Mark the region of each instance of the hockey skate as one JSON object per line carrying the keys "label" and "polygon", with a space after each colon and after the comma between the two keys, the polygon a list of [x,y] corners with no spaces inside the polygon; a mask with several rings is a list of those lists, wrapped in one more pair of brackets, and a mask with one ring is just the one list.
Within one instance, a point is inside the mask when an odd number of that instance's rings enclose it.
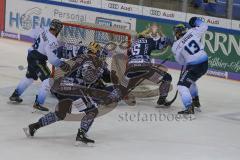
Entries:
{"label": "hockey skate", "polygon": [[20,103],[23,101],[20,97],[17,91],[15,90],[11,96],[10,95],[9,99],[11,102]]}
{"label": "hockey skate", "polygon": [[79,129],[78,128],[77,138],[76,136],[76,141],[75,145],[77,146],[81,144],[81,142],[85,144],[91,143],[95,143],[95,141],[91,139],[87,138],[86,134],[83,130]]}
{"label": "hockey skate", "polygon": [[195,106],[195,110],[199,112],[201,112],[201,105],[199,101],[199,97],[197,96],[196,98],[195,96],[192,100],[192,104],[194,108]]}
{"label": "hockey skate", "polygon": [[169,103],[166,99],[166,97],[159,97],[159,99],[158,99],[156,108],[169,108],[171,104],[172,103]]}
{"label": "hockey skate", "polygon": [[191,120],[195,119],[194,112],[195,114],[194,109],[193,105],[192,105],[190,106],[185,110],[181,111],[180,111],[177,113],[184,116],[184,118]]}
{"label": "hockey skate", "polygon": [[27,137],[33,137],[37,129],[41,128],[40,127],[39,123],[38,122],[36,123],[30,124],[28,127],[24,128],[23,129],[24,132]]}
{"label": "hockey skate", "polygon": [[123,98],[125,99],[123,99],[126,104],[130,106],[135,106],[136,104],[136,100],[135,96],[131,93],[128,94],[128,95]]}
{"label": "hockey skate", "polygon": [[33,107],[35,110],[44,111],[49,111],[49,109],[40,105],[39,103],[35,102],[33,106]]}

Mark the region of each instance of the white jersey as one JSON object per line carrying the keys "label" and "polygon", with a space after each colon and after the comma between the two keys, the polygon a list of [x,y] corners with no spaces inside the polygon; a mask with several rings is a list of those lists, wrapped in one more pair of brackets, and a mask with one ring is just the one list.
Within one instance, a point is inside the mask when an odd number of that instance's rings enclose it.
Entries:
{"label": "white jersey", "polygon": [[53,65],[57,67],[61,64],[61,62],[58,58],[54,52],[58,47],[58,43],[57,39],[53,34],[48,31],[50,30],[46,28],[44,29],[39,28],[34,30],[33,30],[31,34],[31,37],[35,39],[35,41],[31,48],[28,50],[35,50],[44,55],[47,56],[49,62]]}
{"label": "white jersey", "polygon": [[206,32],[208,28],[207,24],[203,22],[199,26],[192,28],[182,37],[179,40],[175,41],[172,47],[172,51],[174,55],[175,59],[179,64],[184,65],[190,65],[199,64],[209,59],[208,58],[208,57],[205,51],[204,52],[204,47],[202,43],[201,44],[201,39],[202,35]]}

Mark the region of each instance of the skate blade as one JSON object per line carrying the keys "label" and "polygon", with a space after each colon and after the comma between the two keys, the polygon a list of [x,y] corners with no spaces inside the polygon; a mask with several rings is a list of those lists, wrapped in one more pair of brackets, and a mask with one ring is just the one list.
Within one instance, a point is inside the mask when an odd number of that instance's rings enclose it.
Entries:
{"label": "skate blade", "polygon": [[74,146],[79,147],[94,147],[94,143],[88,142],[90,143],[85,143],[81,141],[76,141],[74,144]]}
{"label": "skate blade", "polygon": [[195,107],[194,110],[198,112],[202,112],[201,108],[199,107]]}
{"label": "skate blade", "polygon": [[191,121],[196,119],[196,116],[193,114],[184,114],[182,115],[184,119]]}
{"label": "skate blade", "polygon": [[163,105],[158,105],[158,104],[154,107],[157,108],[161,108],[166,109],[170,108],[170,104],[169,106]]}
{"label": "skate blade", "polygon": [[17,105],[22,103],[23,102],[12,101],[8,100],[10,101],[7,101],[7,104],[12,104]]}
{"label": "skate blade", "polygon": [[27,128],[23,128],[24,134],[25,132],[26,137],[28,137],[28,138],[32,136],[29,134],[29,129]]}
{"label": "skate blade", "polygon": [[36,113],[40,114],[45,115],[50,112],[48,111],[44,111],[33,108],[32,112],[30,113]]}

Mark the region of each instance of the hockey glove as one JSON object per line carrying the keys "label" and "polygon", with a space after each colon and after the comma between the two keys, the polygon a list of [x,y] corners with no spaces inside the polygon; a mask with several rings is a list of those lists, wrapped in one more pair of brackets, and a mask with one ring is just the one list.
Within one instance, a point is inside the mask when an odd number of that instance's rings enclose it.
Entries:
{"label": "hockey glove", "polygon": [[61,64],[59,67],[60,67],[62,71],[67,72],[69,72],[71,70],[71,66],[65,62],[63,60]]}

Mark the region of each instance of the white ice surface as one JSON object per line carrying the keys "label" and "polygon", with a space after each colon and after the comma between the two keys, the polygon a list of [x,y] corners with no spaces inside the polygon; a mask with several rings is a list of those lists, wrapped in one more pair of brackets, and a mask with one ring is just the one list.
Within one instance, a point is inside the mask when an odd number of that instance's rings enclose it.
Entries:
{"label": "white ice surface", "polygon": [[[96,159],[111,160],[141,160],[145,159],[154,160],[213,160],[240,160],[240,108],[239,104],[240,92],[240,82],[221,79],[205,76],[198,82],[203,113],[196,113],[196,120],[190,121],[181,121],[171,120],[171,116],[181,109],[182,104],[179,97],[170,109],[156,109],[155,105],[157,97],[143,100],[138,100],[136,107],[130,107],[121,103],[118,108],[106,115],[96,120],[88,135],[97,142],[92,146],[84,146],[74,147],[74,142],[79,122],[59,122],[39,130],[34,138],[30,139],[26,138],[23,132],[22,128],[33,122],[37,121],[42,115],[38,113],[31,113],[37,87],[40,84],[37,82],[27,90],[22,97],[24,100],[21,105],[8,104],[8,98],[21,78],[25,75],[25,72],[17,69],[17,65],[26,65],[26,52],[30,44],[11,40],[0,39],[0,160],[60,160],[92,160]],[[154,114],[165,113],[169,118],[169,120],[160,121],[150,120],[150,114]],[[50,96],[47,100],[47,104],[53,111],[56,100]],[[170,70],[176,83],[179,72],[174,70]],[[125,114],[128,114],[128,122],[124,118]],[[139,120],[133,115],[138,116],[138,112],[140,116]],[[144,121],[144,117],[148,119],[148,122]],[[169,95],[172,97],[174,92]]]}

